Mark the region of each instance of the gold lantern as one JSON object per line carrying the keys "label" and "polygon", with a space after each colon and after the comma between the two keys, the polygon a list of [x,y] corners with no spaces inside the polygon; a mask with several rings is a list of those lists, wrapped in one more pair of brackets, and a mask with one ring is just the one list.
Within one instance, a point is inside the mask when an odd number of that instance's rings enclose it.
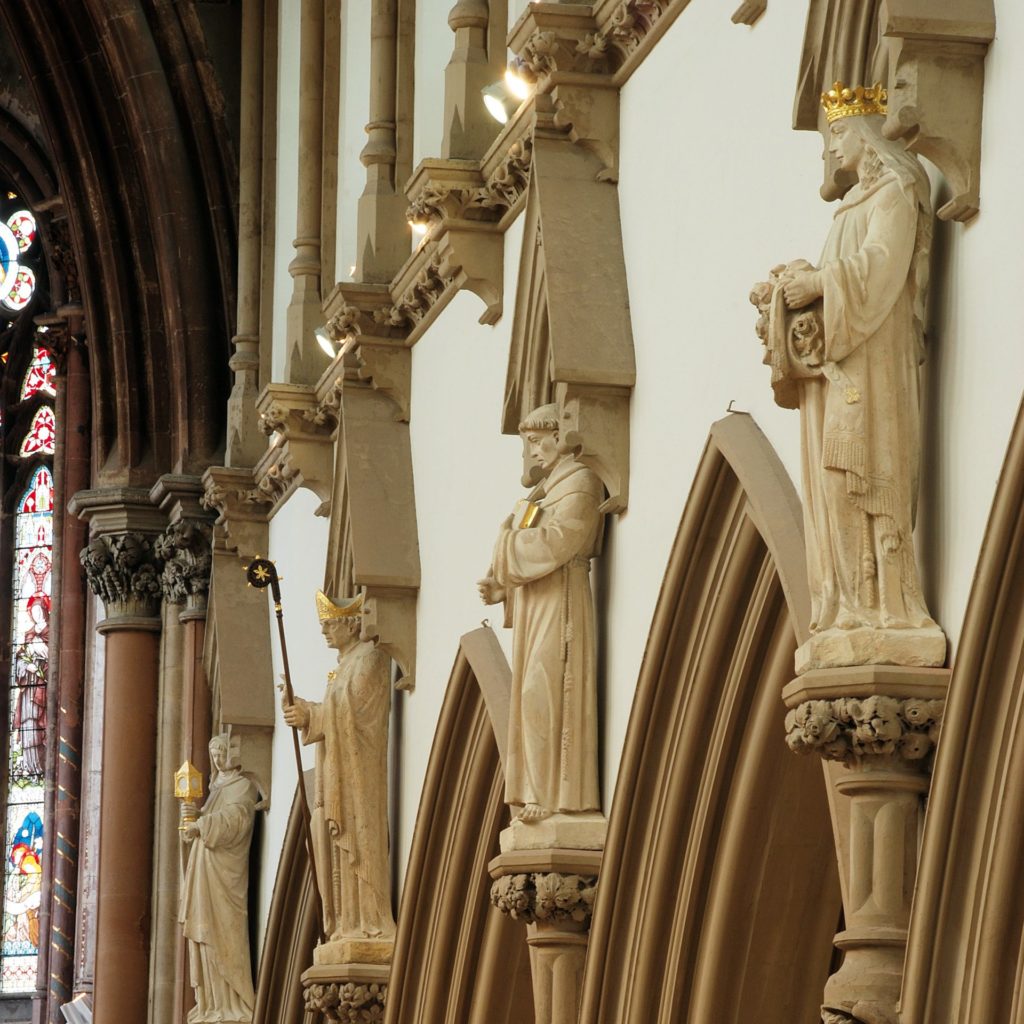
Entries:
{"label": "gold lantern", "polygon": [[174,795],[181,803],[181,820],[178,831],[182,831],[187,824],[195,822],[197,802],[203,797],[202,775],[190,761],[186,760],[174,774]]}

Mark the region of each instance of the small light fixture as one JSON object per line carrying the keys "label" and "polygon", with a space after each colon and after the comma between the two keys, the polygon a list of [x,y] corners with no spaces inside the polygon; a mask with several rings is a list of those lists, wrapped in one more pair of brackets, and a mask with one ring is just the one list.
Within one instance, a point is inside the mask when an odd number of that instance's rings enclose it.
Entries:
{"label": "small light fixture", "polygon": [[503,81],[499,81],[485,87],[481,91],[484,103],[488,111],[499,123],[506,124],[519,105],[518,101],[514,98],[508,85]]}
{"label": "small light fixture", "polygon": [[314,329],[314,335],[320,347],[331,360],[335,359],[336,351],[335,343],[325,324]]}
{"label": "small light fixture", "polygon": [[408,224],[413,234],[419,238],[424,237],[430,226],[429,221],[421,219],[408,218]]}
{"label": "small light fixture", "polygon": [[506,70],[504,76],[504,81],[509,91],[515,98],[521,102],[529,98],[533,90],[533,85],[529,82],[517,71],[515,67],[510,66]]}

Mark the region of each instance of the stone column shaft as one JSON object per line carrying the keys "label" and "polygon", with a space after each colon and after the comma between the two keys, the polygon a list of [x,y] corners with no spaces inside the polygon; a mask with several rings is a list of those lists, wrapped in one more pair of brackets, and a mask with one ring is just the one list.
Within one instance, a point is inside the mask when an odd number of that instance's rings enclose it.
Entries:
{"label": "stone column shaft", "polygon": [[441,155],[446,158],[475,159],[482,157],[499,132],[500,124],[487,113],[482,101],[481,90],[499,77],[488,58],[487,42],[489,19],[488,4],[483,0],[458,0],[449,14],[448,23],[455,35],[455,43],[451,59],[445,70],[445,120]]}
{"label": "stone column shaft", "polygon": [[103,723],[93,1013],[94,1024],[121,1024],[148,1019],[150,984],[151,901],[155,802],[156,736],[159,678],[160,620],[159,615],[161,559],[155,554],[153,540],[165,520],[144,490],[122,486],[75,493],[68,510],[91,522],[93,538],[80,555],[90,587],[104,602],[106,616],[96,627],[105,638]]}
{"label": "stone column shaft", "polygon": [[388,283],[410,254],[410,237],[405,218],[406,200],[396,176],[397,148],[396,140],[398,13],[397,0],[372,0],[370,54],[370,119],[366,126],[368,140],[359,157],[367,170],[367,182],[358,204],[358,240],[356,281]]}
{"label": "stone column shaft", "polygon": [[156,706],[159,654],[159,619],[107,620],[98,627],[106,636],[103,765],[101,797],[101,832],[98,881],[99,888],[93,1021],[97,1024],[120,1024],[147,1019],[149,978],[150,906],[154,809]]}
{"label": "stone column shaft", "polygon": [[[59,1007],[73,996],[81,786],[84,664],[86,616],[85,592],[81,582],[78,554],[86,539],[87,526],[73,515],[57,516],[60,531],[59,546],[55,544],[55,559],[54,596],[60,603],[61,612],[55,632],[56,646],[51,652],[53,701],[55,729],[54,796],[48,828],[45,898],[49,904],[49,922],[39,933],[50,936],[46,986],[47,996],[41,1019],[51,1024],[65,1024]],[[62,495],[74,493],[88,485],[90,460],[88,432],[77,429],[89,412],[89,376],[84,354],[76,344],[67,344],[65,366],[58,385],[59,412],[57,418],[60,442],[55,460],[56,479]]]}
{"label": "stone column shaft", "polygon": [[240,155],[239,168],[238,297],[234,351],[229,364],[235,375],[228,405],[228,425],[225,464],[229,466],[254,465],[265,448],[265,441],[258,429],[255,402],[259,392],[262,229],[263,94],[263,3],[242,4]]}
{"label": "stone column shaft", "polygon": [[578,1018],[588,940],[588,935],[583,925],[568,922],[559,924],[537,922],[528,926],[527,932],[531,963],[536,1024],[575,1024]]}
{"label": "stone column shaft", "polygon": [[782,692],[789,711],[786,720],[788,744],[798,752],[818,751],[827,760],[843,763],[827,771],[832,789],[833,826],[843,889],[845,928],[833,940],[844,953],[842,966],[826,982],[821,1015],[825,1024],[897,1024],[909,919],[915,884],[925,798],[930,784],[930,761],[942,716],[949,670],[892,666],[860,666],[807,671]]}
{"label": "stone column shaft", "polygon": [[298,181],[296,237],[294,241],[295,255],[289,266],[289,272],[293,278],[293,293],[287,312],[287,339],[286,376],[289,383],[314,384],[325,367],[325,359],[312,332],[323,323],[320,280],[323,146],[324,4],[324,0],[302,0],[300,19],[300,64]]}

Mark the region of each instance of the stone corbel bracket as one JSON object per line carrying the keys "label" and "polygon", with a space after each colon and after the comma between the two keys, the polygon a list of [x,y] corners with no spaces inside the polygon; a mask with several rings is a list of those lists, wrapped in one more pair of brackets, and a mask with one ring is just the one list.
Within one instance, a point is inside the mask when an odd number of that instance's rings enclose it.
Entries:
{"label": "stone corbel bracket", "polygon": [[[616,185],[599,178],[600,160],[593,152],[568,143],[565,138],[549,138],[538,133],[535,143],[533,176],[527,210],[519,278],[521,282],[513,326],[506,387],[503,432],[514,435],[522,418],[537,405],[557,401],[562,419],[561,442],[602,478],[608,495],[602,511],[616,513],[627,508],[629,479],[629,400],[635,380],[635,362]],[[531,469],[524,455],[524,485]],[[579,273],[581,262],[586,264],[587,273]]]}
{"label": "stone corbel bracket", "polygon": [[905,140],[908,148],[936,163],[951,185],[952,197],[936,213],[943,220],[968,221],[977,214],[980,207],[980,160],[985,56],[996,31],[993,0],[961,0],[956,5],[937,4],[930,0],[889,0],[884,9],[882,29],[890,44],[890,64],[888,114],[883,131],[888,138]]}
{"label": "stone corbel bracket", "polygon": [[323,503],[317,514],[326,514],[331,493],[333,472],[332,427],[317,420],[316,413],[318,406],[317,387],[282,383],[270,383],[264,390],[257,401],[260,429],[274,440],[257,465],[255,475],[257,486],[273,501],[271,517],[297,487],[303,486],[313,491]]}
{"label": "stone corbel bracket", "polygon": [[203,475],[204,494],[201,505],[217,514],[214,524],[214,551],[234,552],[240,559],[247,560],[267,552],[268,529],[267,525],[272,503],[270,497],[256,487],[252,469],[215,466],[209,468]]}
{"label": "stone corbel bracket", "polygon": [[508,45],[518,55],[516,66],[519,74],[535,83],[536,133],[562,133],[573,142],[590,150],[600,161],[599,180],[616,181],[618,176],[618,85],[612,75],[617,59],[610,36],[601,31],[590,5],[556,3],[534,3],[529,5],[509,34]]}
{"label": "stone corbel bracket", "polygon": [[[416,601],[421,578],[408,418],[411,371],[411,349],[403,339],[362,334],[361,330],[351,336],[316,386],[317,405],[311,415],[337,433],[331,502],[331,537],[347,536],[352,558],[352,581],[364,594],[362,637],[384,649],[400,669],[399,689],[414,689],[416,638]],[[351,306],[354,317],[362,322],[363,314]]]}

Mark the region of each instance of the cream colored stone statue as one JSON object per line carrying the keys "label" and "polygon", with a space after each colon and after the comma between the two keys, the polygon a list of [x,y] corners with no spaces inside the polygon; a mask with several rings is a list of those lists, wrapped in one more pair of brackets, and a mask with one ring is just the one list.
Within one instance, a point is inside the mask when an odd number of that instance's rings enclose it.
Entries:
{"label": "cream colored stone statue", "polygon": [[250,1024],[255,1003],[250,961],[248,918],[249,851],[258,796],[256,785],[243,774],[238,760],[238,745],[225,734],[215,736],[209,743],[210,762],[216,772],[211,781],[209,794],[197,820],[183,824],[182,837],[189,849],[181,895],[179,919],[188,942],[189,968],[196,1004],[186,1017],[190,1024]]}
{"label": "cream colored stone statue", "polygon": [[882,136],[885,94],[881,88],[848,90],[839,83],[822,98],[831,124],[830,153],[858,180],[838,206],[819,267],[800,260],[774,269],[770,282],[756,286],[751,298],[763,315],[758,325],[778,404],[801,411],[804,514],[812,608],[811,637],[797,653],[797,671],[862,664],[942,665],[946,639],[925,606],[913,546],[920,454],[919,364],[922,360],[932,218],[928,180],[918,159]]}
{"label": "cream colored stone statue", "polygon": [[[530,459],[543,477],[533,491],[501,525],[488,575],[477,584],[485,604],[506,603],[506,623],[513,626],[513,675],[506,774],[506,803],[519,808],[514,825],[522,839],[517,845],[535,845],[522,828],[571,815],[599,816],[600,804],[597,771],[596,641],[589,567],[602,539],[604,489],[597,475],[560,448],[558,407],[549,404],[533,411],[519,426]],[[548,828],[550,846],[566,842],[581,846],[599,845],[603,830],[593,833],[596,839],[559,839],[557,828]]]}
{"label": "cream colored stone statue", "polygon": [[337,668],[330,673],[323,701],[318,704],[297,698],[293,704],[284,704],[285,723],[301,729],[304,744],[316,744],[316,788],[312,818],[317,876],[324,905],[324,929],[328,941],[315,950],[317,964],[389,962],[395,932],[389,875],[387,757],[391,684],[389,657],[371,643],[360,640],[362,597],[338,604],[318,592],[317,604],[322,630],[329,646],[338,652]]}

